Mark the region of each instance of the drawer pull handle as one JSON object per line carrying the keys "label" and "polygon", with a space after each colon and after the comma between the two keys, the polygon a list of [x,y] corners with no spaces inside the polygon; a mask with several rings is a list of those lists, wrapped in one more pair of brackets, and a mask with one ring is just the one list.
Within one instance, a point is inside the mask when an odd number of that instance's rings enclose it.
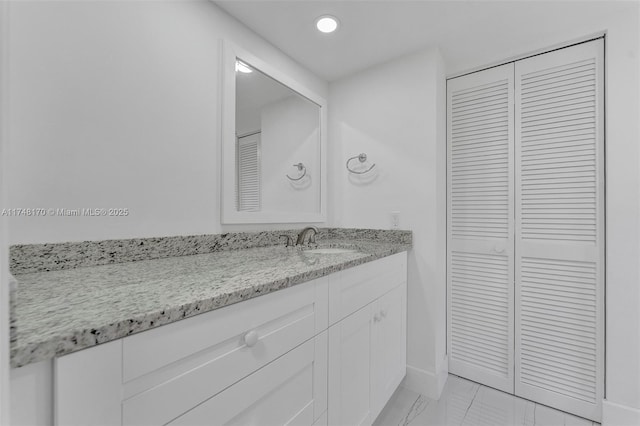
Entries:
{"label": "drawer pull handle", "polygon": [[247,347],[251,347],[255,346],[258,341],[258,333],[254,330],[250,330],[252,331],[247,332],[244,337],[244,341]]}
{"label": "drawer pull handle", "polygon": [[381,318],[379,313],[375,313],[374,316],[374,322],[378,322],[382,319]]}

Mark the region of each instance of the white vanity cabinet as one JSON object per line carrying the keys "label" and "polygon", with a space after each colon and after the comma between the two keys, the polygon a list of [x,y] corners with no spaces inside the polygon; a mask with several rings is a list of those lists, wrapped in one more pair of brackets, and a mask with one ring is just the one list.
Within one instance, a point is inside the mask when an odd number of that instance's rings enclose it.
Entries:
{"label": "white vanity cabinet", "polygon": [[330,276],[329,294],[330,320],[335,322],[329,327],[329,375],[328,386],[329,390],[328,421],[330,425],[367,425],[373,422],[406,374],[406,253],[401,253],[370,264],[364,265]]}
{"label": "white vanity cabinet", "polygon": [[308,282],[58,358],[54,362],[54,425],[236,425],[255,424],[325,425],[371,424],[404,376],[406,363],[406,251]]}
{"label": "white vanity cabinet", "polygon": [[[54,365],[55,425],[82,425],[115,424],[129,426],[183,424],[191,419],[210,419],[205,424],[218,424],[222,421],[234,423],[234,417],[263,414],[260,400],[267,394],[283,404],[278,414],[301,412],[310,425],[326,410],[326,344],[328,279],[325,277],[252,299],[56,359]],[[223,403],[230,395],[243,395],[232,403]],[[296,399],[284,398],[291,393],[296,394]]]}

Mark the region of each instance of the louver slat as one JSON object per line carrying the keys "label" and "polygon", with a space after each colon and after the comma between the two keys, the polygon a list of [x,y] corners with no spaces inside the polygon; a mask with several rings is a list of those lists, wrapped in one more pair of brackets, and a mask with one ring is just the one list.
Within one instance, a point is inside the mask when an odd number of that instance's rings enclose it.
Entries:
{"label": "louver slat", "polygon": [[[523,180],[527,184],[522,186],[521,230],[523,239],[596,242],[596,204],[597,200],[596,161],[596,132],[584,133],[579,138],[566,140],[563,144],[554,143],[553,139],[562,138],[579,129],[596,129],[596,112],[595,97],[592,93],[567,105],[542,110],[545,114],[540,116],[540,108],[530,111],[528,102],[538,97],[542,93],[559,94],[577,85],[588,88],[595,93],[596,76],[594,59],[554,69],[522,76],[520,89],[522,104],[520,111],[521,123],[521,167]],[[565,209],[571,208],[573,204],[582,209],[578,226],[567,220]],[[577,172],[586,172],[593,177],[585,182],[584,176],[571,176]],[[547,182],[546,186],[535,189],[533,185]],[[534,149],[547,141],[543,149]],[[544,220],[532,214],[546,215]],[[554,226],[548,226],[555,219]],[[556,182],[562,176],[562,182]]]}
{"label": "louver slat", "polygon": [[[452,216],[451,232],[453,237],[490,237],[507,238],[508,222],[506,217],[508,210],[509,135],[508,131],[509,123],[509,88],[508,81],[504,80],[469,89],[454,91],[450,99],[452,110],[450,134],[451,164],[450,176],[453,183],[451,187],[451,211],[462,214]],[[488,193],[485,185],[475,186],[470,183],[486,182],[487,178],[495,184]],[[498,220],[488,220],[486,213],[498,214]]]}
{"label": "louver slat", "polygon": [[247,137],[239,138],[237,148],[237,168],[238,172],[237,199],[237,207],[238,211],[260,211],[260,201],[261,197],[260,176],[259,143],[260,138],[258,133]]}
{"label": "louver slat", "polygon": [[[596,327],[583,327],[580,332],[575,331],[576,322],[570,318],[579,319],[579,324],[596,323],[596,266],[592,263],[550,260],[522,258],[521,300],[523,312],[532,314],[521,318],[521,343],[527,349],[520,361],[521,381],[532,385],[591,403],[595,403],[596,385]],[[556,275],[552,273],[560,265],[566,265],[566,269]],[[580,299],[574,296],[575,289],[583,290]],[[546,277],[533,280],[529,277]],[[553,352],[554,356],[548,356],[549,352]]]}
{"label": "louver slat", "polygon": [[508,347],[510,340],[508,335],[509,295],[509,285],[508,260],[506,256],[472,254],[453,252],[451,260],[452,269],[451,276],[452,315],[451,322],[451,355],[483,369],[489,369],[495,374],[505,377],[509,375]]}

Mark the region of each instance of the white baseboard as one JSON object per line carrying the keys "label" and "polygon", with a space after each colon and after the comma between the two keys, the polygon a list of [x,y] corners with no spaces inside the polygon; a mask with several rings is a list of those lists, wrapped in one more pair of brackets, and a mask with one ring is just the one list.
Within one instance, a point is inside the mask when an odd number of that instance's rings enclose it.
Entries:
{"label": "white baseboard", "polygon": [[431,399],[438,400],[440,397],[448,376],[448,359],[446,356],[441,364],[440,370],[436,373],[431,372],[407,365],[407,373],[405,379],[401,385],[408,389],[426,396]]}
{"label": "white baseboard", "polygon": [[640,409],[618,404],[607,400],[603,400],[602,426],[635,426],[640,425]]}

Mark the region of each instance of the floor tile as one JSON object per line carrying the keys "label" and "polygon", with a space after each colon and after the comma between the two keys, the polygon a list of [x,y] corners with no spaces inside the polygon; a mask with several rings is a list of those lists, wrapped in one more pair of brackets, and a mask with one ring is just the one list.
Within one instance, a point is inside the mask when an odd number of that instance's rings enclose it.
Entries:
{"label": "floor tile", "polygon": [[[574,416],[570,414],[565,414],[565,421],[564,425],[567,426],[593,426],[594,422],[591,421],[580,417]],[[596,426],[599,426],[599,423],[595,423]]]}
{"label": "floor tile", "polygon": [[461,425],[480,387],[478,384],[453,376],[449,376],[440,399],[429,404],[427,408],[410,423],[411,426],[424,425],[446,425],[457,426]]}
{"label": "floor tile", "polygon": [[599,423],[595,423],[589,420],[572,415],[546,406],[539,404],[535,404],[535,426],[586,426],[599,425]]}
{"label": "floor tile", "polygon": [[523,426],[525,423],[525,418],[527,401],[488,387],[481,386],[478,391],[464,419],[462,424],[466,426],[489,426],[493,425],[498,426]]}
{"label": "floor tile", "polygon": [[535,426],[535,408],[536,404],[535,403],[530,401],[526,401],[524,424],[526,426]]}
{"label": "floor tile", "polygon": [[376,426],[510,426],[600,426],[594,422],[487,387],[450,374],[439,401],[430,400],[423,396],[401,387],[393,396],[374,424]]}
{"label": "floor tile", "polygon": [[414,418],[416,414],[416,410],[422,411],[430,401],[424,396],[403,387],[399,387],[394,393],[389,401],[374,423],[374,426],[404,425],[408,418]]}
{"label": "floor tile", "polygon": [[540,404],[536,404],[534,415],[535,422],[535,426],[564,426],[565,418],[565,413]]}

